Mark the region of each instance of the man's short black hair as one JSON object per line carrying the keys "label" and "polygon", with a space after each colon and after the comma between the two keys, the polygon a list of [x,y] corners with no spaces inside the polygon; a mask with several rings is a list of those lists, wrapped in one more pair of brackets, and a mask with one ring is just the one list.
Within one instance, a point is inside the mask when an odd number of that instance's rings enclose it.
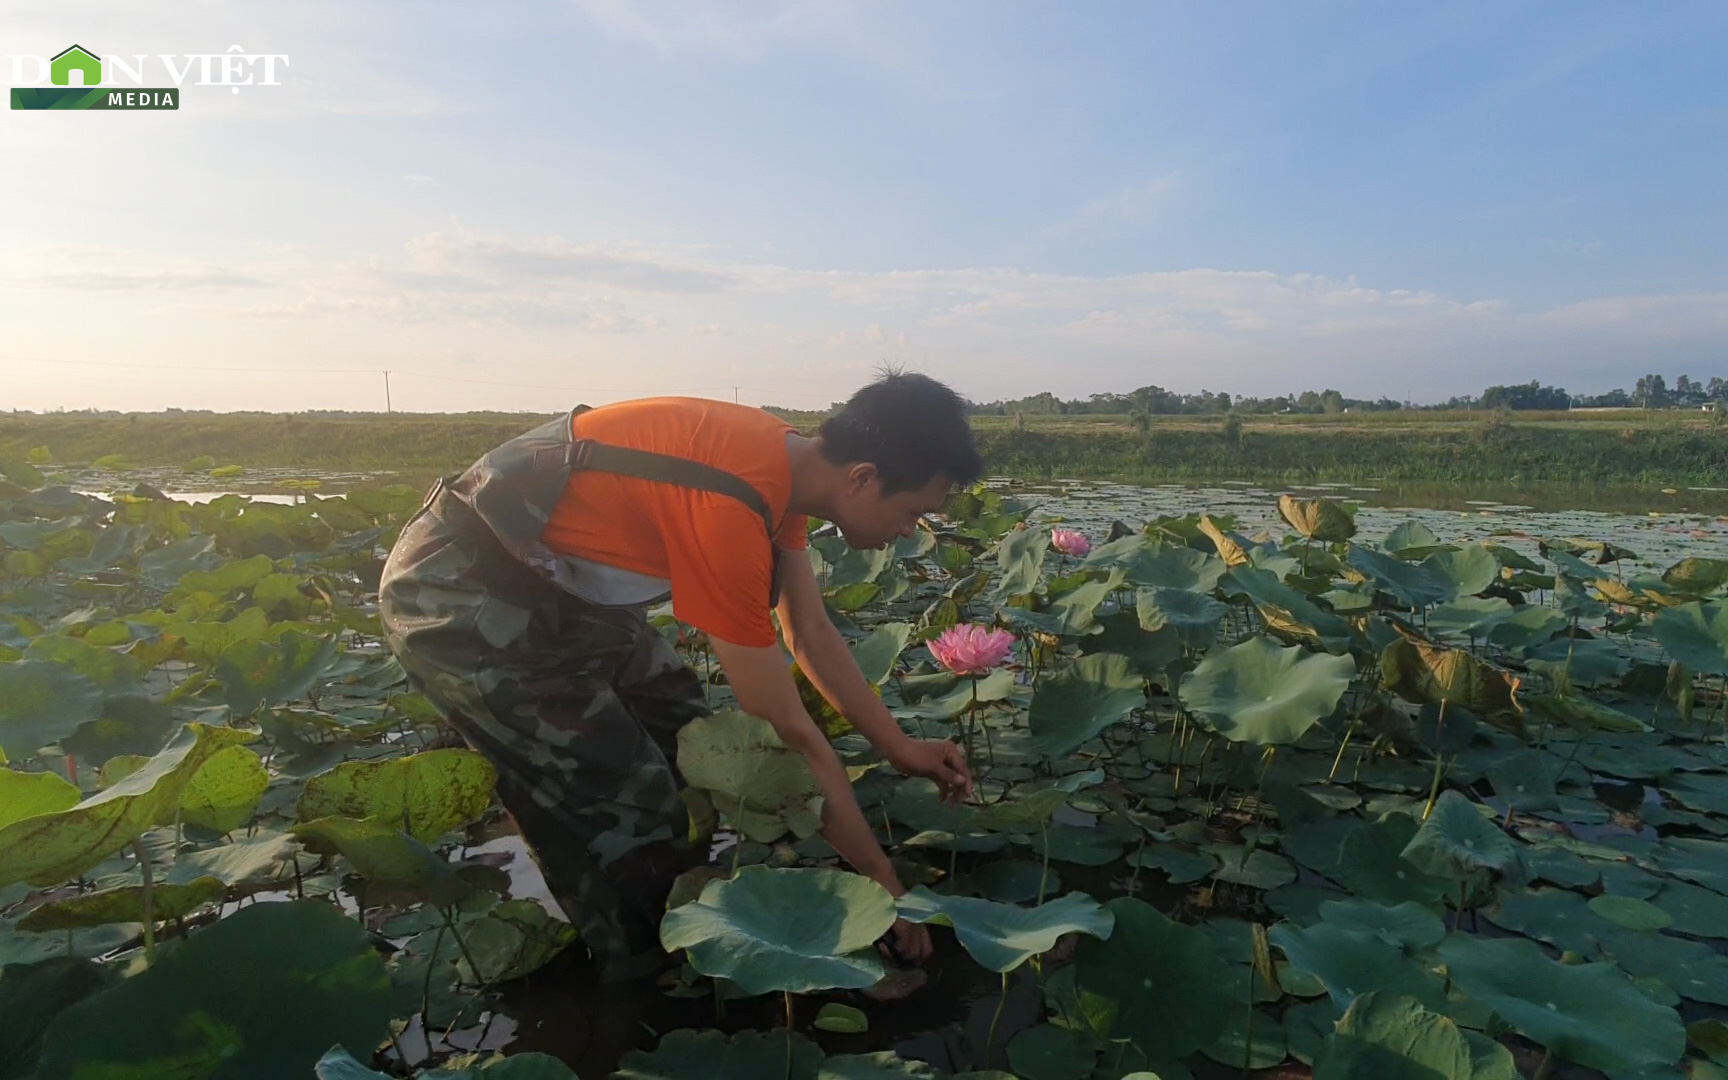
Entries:
{"label": "man's short black hair", "polygon": [[838,465],[867,462],[877,467],[883,496],[923,488],[939,475],[954,484],[969,485],[982,474],[983,464],[973,439],[964,399],[943,383],[924,375],[891,370],[858,391],[819,429],[821,453],[828,462]]}

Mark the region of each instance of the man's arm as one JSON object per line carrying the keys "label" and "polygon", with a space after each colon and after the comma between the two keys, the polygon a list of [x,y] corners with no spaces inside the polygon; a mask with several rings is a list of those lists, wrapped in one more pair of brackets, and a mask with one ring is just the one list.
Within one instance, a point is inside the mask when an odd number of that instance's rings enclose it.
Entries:
{"label": "man's arm", "polygon": [[929,777],[937,782],[946,800],[958,801],[972,794],[972,780],[961,749],[948,740],[917,740],[906,735],[861,672],[849,647],[827,615],[818,583],[805,552],[789,552],[780,561],[781,596],[778,608],[782,632],[802,671],[830,703],[902,774]]}

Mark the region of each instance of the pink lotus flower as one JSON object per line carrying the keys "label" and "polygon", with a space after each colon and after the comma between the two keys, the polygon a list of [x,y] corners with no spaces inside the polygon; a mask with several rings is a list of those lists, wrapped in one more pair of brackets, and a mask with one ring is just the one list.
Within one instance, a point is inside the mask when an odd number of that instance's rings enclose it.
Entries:
{"label": "pink lotus flower", "polygon": [[1090,542],[1084,534],[1076,530],[1056,528],[1051,531],[1051,544],[1059,552],[1065,555],[1076,557],[1084,556],[1090,552],[1091,548]]}
{"label": "pink lotus flower", "polygon": [[950,628],[928,643],[929,650],[942,665],[956,674],[970,676],[984,673],[1002,663],[1010,653],[1014,640],[1013,635],[1005,630],[988,628],[975,624],[962,624]]}

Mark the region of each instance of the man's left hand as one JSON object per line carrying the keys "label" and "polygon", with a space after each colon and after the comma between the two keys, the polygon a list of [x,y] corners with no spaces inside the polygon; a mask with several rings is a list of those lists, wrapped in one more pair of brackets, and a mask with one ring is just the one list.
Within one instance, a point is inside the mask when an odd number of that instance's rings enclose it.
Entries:
{"label": "man's left hand", "polygon": [[908,739],[890,759],[890,764],[903,775],[927,777],[938,784],[942,800],[950,806],[972,798],[973,780],[963,751],[957,744],[941,739]]}

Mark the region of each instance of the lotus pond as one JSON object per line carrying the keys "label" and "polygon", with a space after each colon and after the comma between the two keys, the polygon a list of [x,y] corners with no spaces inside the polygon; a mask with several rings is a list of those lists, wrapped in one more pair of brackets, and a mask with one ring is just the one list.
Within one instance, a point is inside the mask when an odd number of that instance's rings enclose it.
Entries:
{"label": "lotus pond", "polygon": [[[979,489],[957,496],[930,529],[883,552],[857,552],[818,531],[811,547],[836,624],[907,729],[962,740],[981,779],[976,803],[950,808],[927,783],[895,777],[812,691],[805,698],[850,765],[856,791],[912,891],[899,900],[833,865],[811,779],[762,722],[736,711],[699,635],[658,618],[707,683],[714,712],[679,736],[694,831],[716,835],[713,863],[679,880],[661,934],[685,963],[656,984],[600,988],[492,796],[489,764],[450,741],[380,643],[373,599],[382,555],[421,499],[412,487],[373,485],[287,504],[233,495],[185,503],[147,486],[107,498],[78,493],[87,480],[8,464],[0,512],[0,1077],[422,1077],[481,1080],[1019,1077],[1028,1080],[1261,1076],[1336,1078],[1728,1077],[1728,600],[1728,537],[1715,517],[1538,511],[1503,503],[1411,513],[1236,488],[1195,496],[1169,488]],[[897,915],[942,927],[926,987],[883,1002],[875,941]],[[999,628],[1014,639],[1003,663],[964,678],[942,668],[928,644],[962,623]]]}

